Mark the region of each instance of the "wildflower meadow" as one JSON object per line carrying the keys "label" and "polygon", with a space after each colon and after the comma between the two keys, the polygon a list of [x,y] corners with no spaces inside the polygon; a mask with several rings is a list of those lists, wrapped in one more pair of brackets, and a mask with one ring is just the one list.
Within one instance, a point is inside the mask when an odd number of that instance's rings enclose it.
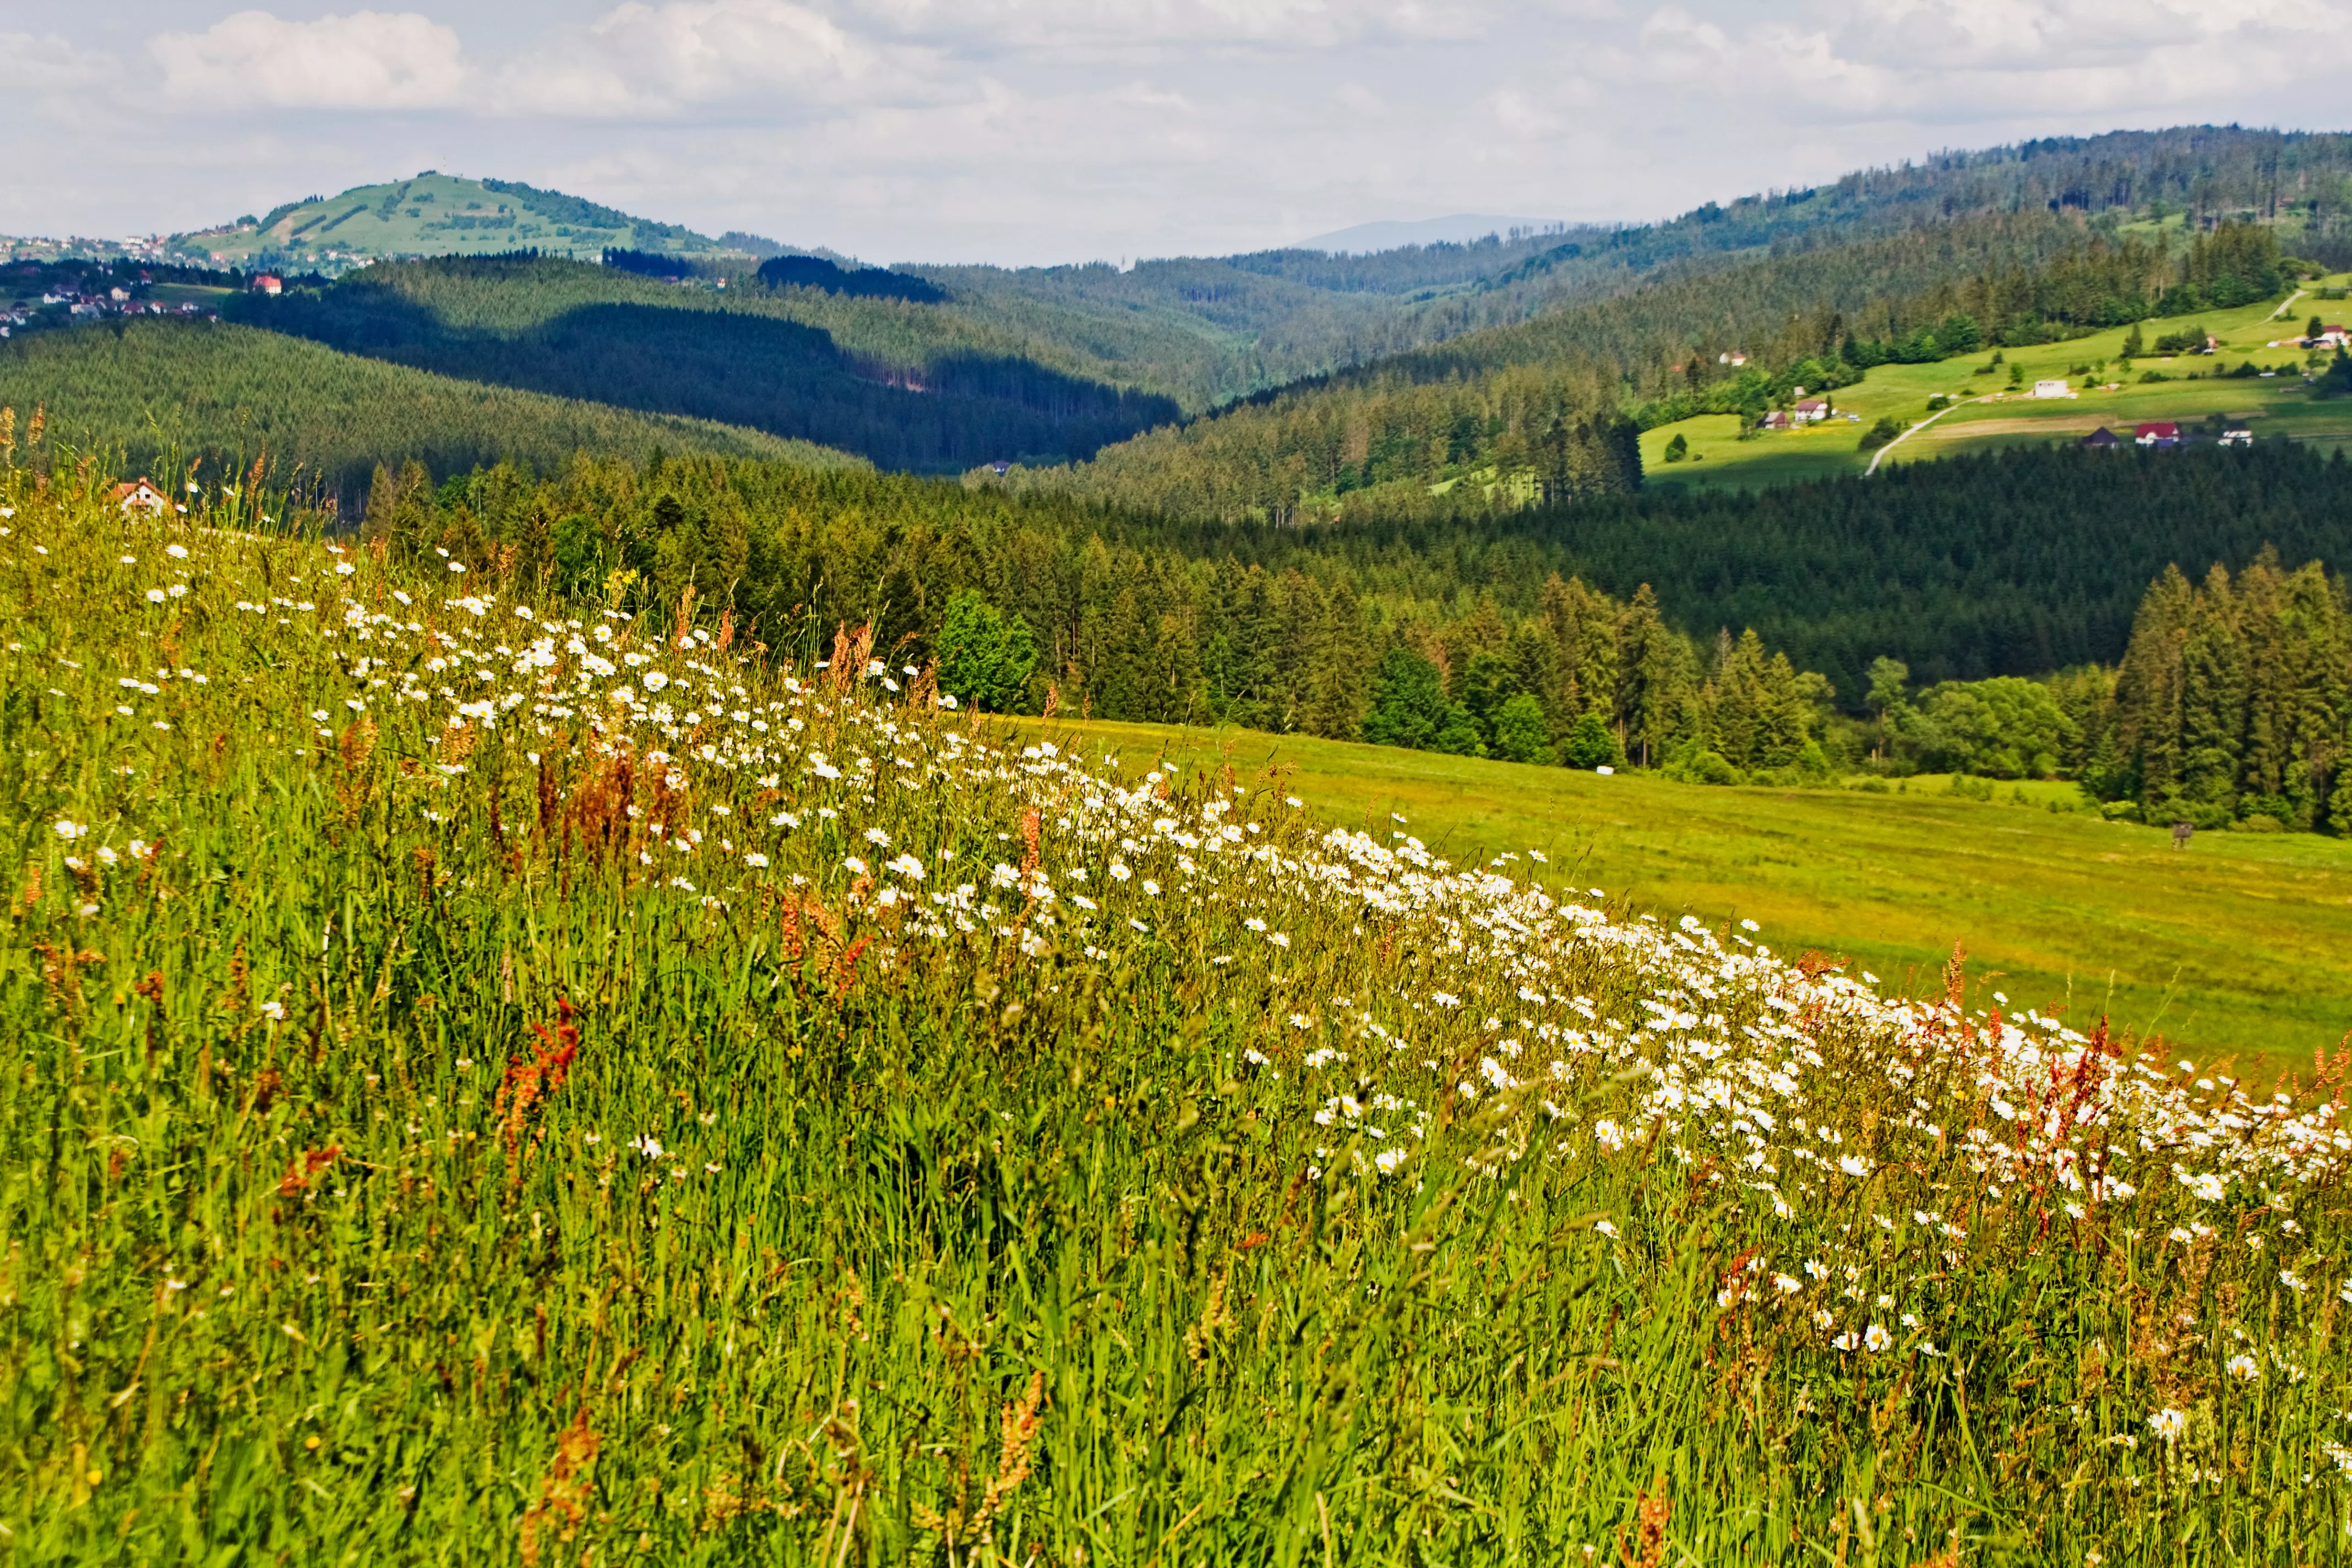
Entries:
{"label": "wildflower meadow", "polygon": [[2340,1060],[2275,1091],[2147,1055],[2094,1018],[1966,1009],[1956,960],[1948,1000],[1895,1000],[1858,969],[1563,884],[1534,853],[1450,865],[1394,822],[1379,835],[1328,827],[1281,776],[1127,765],[1078,742],[1016,743],[848,627],[793,657],[684,602],[551,598],[511,567],[322,534],[247,486],[197,482],[151,520],[65,474],[0,478],[0,808],[15,852],[0,956],[0,1560],[12,1563],[2335,1563],[2352,1554],[2352,1416],[2339,1321],[2352,1297]]}

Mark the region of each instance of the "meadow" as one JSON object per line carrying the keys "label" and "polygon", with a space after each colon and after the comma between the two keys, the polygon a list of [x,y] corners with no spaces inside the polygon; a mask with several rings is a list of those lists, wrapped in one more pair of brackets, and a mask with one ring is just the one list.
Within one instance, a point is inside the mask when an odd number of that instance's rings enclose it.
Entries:
{"label": "meadow", "polygon": [[2101,820],[2071,782],[1989,783],[1990,800],[1956,794],[1948,775],[1893,780],[1873,788],[1699,787],[1635,772],[1612,775],[1256,732],[1092,721],[1045,727],[1024,721],[1018,732],[1047,733],[1137,769],[1157,761],[1280,770],[1327,821],[1385,835],[1401,820],[1438,851],[1469,862],[1531,849],[1546,858],[1540,879],[1570,889],[1597,882],[1637,909],[1670,920],[1692,913],[1712,926],[1751,918],[1791,951],[1817,950],[1865,970],[1890,994],[1937,994],[1956,946],[1970,955],[1972,994],[1984,1005],[2028,1005],[2087,1028],[2102,1017],[2135,1036],[2160,1034],[2203,1058],[2231,1056],[2250,1079],[2307,1068],[2313,1053],[2352,1032],[2352,844],[2311,835],[2206,833],[2177,851],[2167,830]]}
{"label": "meadow", "polygon": [[[1641,437],[1645,484],[1651,488],[1754,487],[1862,472],[1874,454],[1859,449],[1863,435],[1883,416],[1915,432],[1887,450],[1882,463],[1911,462],[2088,434],[2104,425],[2128,439],[2135,425],[2148,420],[2200,421],[2216,412],[2248,420],[2258,440],[2305,440],[2329,451],[2352,447],[2352,405],[2312,399],[2302,382],[2303,351],[2268,348],[2271,340],[2296,333],[2314,312],[2333,322],[2344,315],[2343,302],[2320,302],[2317,289],[2346,286],[2346,276],[2312,284],[2300,298],[2143,323],[2145,342],[2194,323],[2204,325],[2224,344],[2214,358],[2143,355],[2128,373],[2111,370],[2119,391],[2083,390],[2074,398],[2040,400],[2030,396],[2035,380],[2067,378],[2080,390],[2085,367],[2115,364],[2129,329],[2117,328],[2066,342],[2000,350],[2004,363],[1987,373],[1993,349],[1934,363],[1874,366],[1859,384],[1830,394],[1835,410],[1862,416],[1741,439],[1738,416],[1705,416],[1649,429]],[[2191,371],[2203,373],[2247,362],[2279,372],[2275,379],[2186,379]],[[1939,395],[1967,400],[1929,425],[1928,400]],[[1696,459],[1667,464],[1664,449],[1679,434]],[[2138,378],[2150,370],[2173,379],[2144,385]],[[2022,387],[2009,384],[2010,364],[2021,367]]]}
{"label": "meadow", "polygon": [[511,560],[363,549],[265,525],[257,497],[206,490],[152,523],[10,469],[0,479],[0,817],[18,851],[0,955],[0,1011],[14,1056],[0,1091],[0,1547],[11,1563],[2336,1563],[2352,1527],[2339,1309],[2352,1298],[2337,1068],[2291,1102],[2024,1004],[1977,1007],[1967,977],[1903,998],[1750,923],[1648,917],[1619,894],[1536,879],[1526,847],[1474,859],[1392,823],[1351,833],[1318,819],[1311,782],[1233,759],[1114,770],[1041,738],[1011,742],[844,627],[823,661],[780,662],[693,605],[645,605],[625,574],[575,603],[512,579]]}

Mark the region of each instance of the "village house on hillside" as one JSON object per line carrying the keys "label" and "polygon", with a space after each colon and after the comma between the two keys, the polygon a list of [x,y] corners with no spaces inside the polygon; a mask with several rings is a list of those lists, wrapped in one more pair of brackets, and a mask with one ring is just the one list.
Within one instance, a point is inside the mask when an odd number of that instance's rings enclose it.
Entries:
{"label": "village house on hillside", "polygon": [[2136,443],[2143,447],[2170,448],[2179,445],[2179,428],[2177,422],[2145,422],[2137,426],[2135,434]]}
{"label": "village house on hillside", "polygon": [[1718,363],[1734,367],[1746,366],[1749,357],[1742,351],[1727,351],[1718,355]]}
{"label": "village house on hillside", "polygon": [[135,510],[152,516],[163,512],[169,504],[167,498],[143,476],[134,481],[118,483],[111,488],[108,497],[126,514]]}
{"label": "village house on hillside", "polygon": [[2082,439],[2081,444],[2084,447],[2098,450],[2111,450],[2119,448],[2122,440],[2107,426],[2102,426]]}
{"label": "village house on hillside", "polygon": [[2038,399],[2065,398],[2074,395],[2070,381],[2063,379],[2044,379],[2036,381],[2032,395]]}
{"label": "village house on hillside", "polygon": [[1831,411],[1830,405],[1825,399],[1807,398],[1799,401],[1793,405],[1792,416],[1794,422],[1805,424],[1819,423],[1828,418]]}

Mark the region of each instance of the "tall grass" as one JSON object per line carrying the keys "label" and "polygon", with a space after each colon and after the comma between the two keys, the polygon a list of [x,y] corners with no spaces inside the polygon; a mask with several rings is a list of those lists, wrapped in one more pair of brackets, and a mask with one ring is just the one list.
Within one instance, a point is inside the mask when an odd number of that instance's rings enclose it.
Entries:
{"label": "tall grass", "polygon": [[167,521],[126,520],[73,485],[9,481],[1,542],[0,815],[20,854],[0,959],[0,1012],[17,1058],[0,1078],[0,1547],[13,1563],[1108,1563],[2338,1562],[2347,1535],[2341,1309],[2347,1226],[2333,1079],[2298,1113],[2049,1020],[1892,1001],[1727,931],[1666,930],[1528,877],[1529,861],[1450,868],[1413,840],[1321,833],[1271,779],[1158,771],[1135,786],[1043,743],[1015,751],[845,635],[823,668],[771,666],[684,606],[656,623],[540,600],[491,561],[402,560],[267,531],[209,492]]}

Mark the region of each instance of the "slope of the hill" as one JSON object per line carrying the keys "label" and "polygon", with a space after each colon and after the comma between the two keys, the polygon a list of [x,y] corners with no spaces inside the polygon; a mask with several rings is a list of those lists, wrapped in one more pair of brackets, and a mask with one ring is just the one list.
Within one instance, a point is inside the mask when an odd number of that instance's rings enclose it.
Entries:
{"label": "slope of the hill", "polygon": [[1586,405],[1636,404],[1645,423],[1728,411],[1753,424],[1771,406],[1851,384],[1885,363],[1931,362],[2000,342],[2038,343],[2213,302],[2235,306],[2284,296],[2304,262],[2282,256],[2274,229],[2259,223],[2222,222],[2210,234],[2145,239],[2074,216],[2031,211],[1969,217],[1706,271],[1668,269],[1633,290],[1290,385],[1203,418],[1107,448],[1087,463],[1006,476],[1013,487],[1060,489],[1102,502],[1192,517],[1447,516],[1511,509],[1553,493],[1509,409],[1539,396],[1580,398]]}
{"label": "slope of the hill", "polygon": [[13,1562],[865,1563],[1506,1563],[1845,1561],[2292,1561],[2340,1531],[2347,1241],[2336,1077],[2280,1102],[2135,1047],[2086,1007],[1971,1009],[1958,966],[1943,995],[1906,1002],[1736,928],[1663,924],[1505,858],[1461,867],[1411,837],[1321,830],[1275,777],[1126,768],[997,741],[845,636],[824,669],[772,664],[711,623],[524,597],[490,558],[356,552],[254,534],[243,504],[152,527],[8,474],[0,554],[0,831],[20,849],[0,937],[0,1517]]}
{"label": "slope of the hill", "polygon": [[27,416],[40,405],[57,439],[88,452],[122,452],[132,468],[197,458],[239,464],[265,456],[281,477],[299,468],[349,500],[363,495],[373,467],[413,458],[445,474],[509,458],[552,469],[584,449],[640,461],[660,452],[701,453],[814,466],[863,465],[848,454],[751,429],[467,382],[341,353],[304,341],[234,325],[161,321],[20,338],[0,345],[0,400]]}
{"label": "slope of the hill", "polygon": [[323,288],[238,300],[236,319],[338,348],[470,380],[754,427],[857,452],[887,468],[945,471],[1030,455],[1080,456],[1177,416],[1173,401],[1088,379],[1088,361],[1033,335],[944,306],[792,289],[677,287],[616,268],[530,258],[475,258],[379,265]]}
{"label": "slope of the hill", "polygon": [[1711,363],[1734,351],[1790,363],[1808,353],[1835,354],[1845,337],[1869,332],[1897,337],[1948,303],[1959,280],[2005,268],[2036,265],[2086,240],[2081,224],[2041,213],[1939,223],[1907,234],[1654,281],[1624,293],[1284,387],[1204,417],[1102,450],[1089,462],[1043,472],[1017,469],[1003,482],[1176,515],[1228,519],[1393,511],[1410,515],[1445,515],[1509,507],[1541,495],[1517,408],[1566,401],[1595,418],[1633,390],[1671,391],[1670,363],[1702,385],[1730,373]]}

